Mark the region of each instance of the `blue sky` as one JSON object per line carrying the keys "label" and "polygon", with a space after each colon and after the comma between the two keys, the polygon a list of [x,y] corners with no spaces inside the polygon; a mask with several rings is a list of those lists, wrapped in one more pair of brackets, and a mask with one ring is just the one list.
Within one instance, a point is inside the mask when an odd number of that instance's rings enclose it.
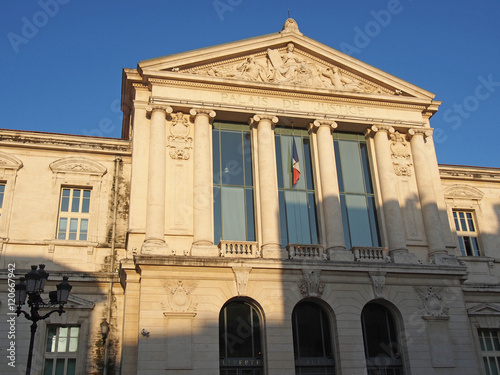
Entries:
{"label": "blue sky", "polygon": [[436,100],[444,101],[439,111],[432,119],[439,163],[496,167],[500,167],[500,150],[498,132],[500,123],[500,2],[493,0],[465,1],[397,0],[321,0],[274,0],[186,0],[182,1],[152,0],[131,1],[125,0],[4,0],[0,26],[1,73],[3,88],[0,94],[2,109],[0,128],[119,137],[121,126],[120,101],[122,68],[135,68],[138,61],[280,31],[289,11],[305,35],[436,94]]}

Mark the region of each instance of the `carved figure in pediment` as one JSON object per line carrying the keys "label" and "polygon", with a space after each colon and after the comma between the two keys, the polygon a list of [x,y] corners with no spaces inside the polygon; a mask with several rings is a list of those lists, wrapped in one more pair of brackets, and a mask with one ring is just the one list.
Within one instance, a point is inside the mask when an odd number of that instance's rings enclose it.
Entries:
{"label": "carved figure in pediment", "polygon": [[361,88],[361,87],[359,82],[353,79],[348,77],[341,74],[338,67],[329,68],[329,67],[322,70],[321,75],[327,78],[327,82],[336,89],[341,90],[360,92],[366,91]]}
{"label": "carved figure in pediment", "polygon": [[266,68],[255,60],[255,56],[251,55],[246,59],[243,63],[236,67],[236,71],[240,72],[240,77],[249,79],[253,81],[267,81],[267,75]]}
{"label": "carved figure in pediment", "polygon": [[277,82],[286,81],[291,81],[295,80],[298,71],[301,63],[306,63],[303,59],[294,52],[294,46],[292,42],[287,45],[287,51],[285,55],[281,56],[278,50],[268,49],[267,54],[269,61],[268,67],[270,72],[271,81]]}

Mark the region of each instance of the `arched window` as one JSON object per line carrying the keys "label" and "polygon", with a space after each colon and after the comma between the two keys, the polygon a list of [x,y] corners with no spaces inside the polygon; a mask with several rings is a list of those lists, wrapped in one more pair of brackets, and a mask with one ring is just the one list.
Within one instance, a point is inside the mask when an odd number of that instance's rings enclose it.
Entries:
{"label": "arched window", "polygon": [[296,374],[312,374],[331,375],[335,374],[335,365],[329,318],[327,314],[323,308],[314,302],[306,301],[298,304],[294,309],[292,315],[292,322],[295,364]]}
{"label": "arched window", "polygon": [[244,301],[235,301],[227,303],[220,312],[219,321],[220,375],[259,375],[263,374],[263,369],[261,320],[260,315],[254,306]]}
{"label": "arched window", "polygon": [[394,318],[391,312],[384,306],[380,304],[371,302],[367,304],[364,308],[361,315],[366,361],[368,375],[404,375],[401,354],[401,346],[398,341],[398,335]]}

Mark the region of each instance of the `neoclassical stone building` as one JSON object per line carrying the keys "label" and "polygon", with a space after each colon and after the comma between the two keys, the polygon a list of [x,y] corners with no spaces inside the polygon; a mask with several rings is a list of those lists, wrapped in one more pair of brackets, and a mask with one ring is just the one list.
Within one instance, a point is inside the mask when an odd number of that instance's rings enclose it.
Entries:
{"label": "neoclassical stone building", "polygon": [[[0,336],[2,374],[22,373],[27,359],[28,321],[21,316],[15,323],[15,367],[9,357],[11,304],[8,299],[9,268],[17,281],[34,264],[44,263],[50,274],[47,292],[66,274],[73,287],[64,315],[54,314],[39,324],[32,367],[40,374],[284,374],[401,375],[432,374],[496,374],[500,365],[500,286],[497,274],[500,245],[500,169],[437,164],[430,120],[440,105],[431,93],[303,36],[294,20],[288,19],[279,33],[140,62],[136,69],[123,70],[122,109],[124,113],[122,139],[114,139],[4,130],[0,130],[0,259],[3,271]],[[109,322],[109,335],[102,337],[101,322]]]}

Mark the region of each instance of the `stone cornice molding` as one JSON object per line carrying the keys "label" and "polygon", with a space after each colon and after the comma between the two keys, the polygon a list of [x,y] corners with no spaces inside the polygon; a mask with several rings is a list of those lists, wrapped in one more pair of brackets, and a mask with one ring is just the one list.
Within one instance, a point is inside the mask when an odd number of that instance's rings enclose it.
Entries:
{"label": "stone cornice molding", "polygon": [[52,162],[49,166],[53,173],[72,173],[83,174],[96,175],[102,177],[107,171],[106,167],[99,163],[95,161],[88,159],[80,157],[69,157],[67,158],[63,158]]}
{"label": "stone cornice molding", "polygon": [[320,127],[323,126],[329,127],[330,132],[333,132],[338,126],[337,122],[333,120],[323,119],[317,119],[310,123],[309,131],[314,133],[317,132]]}
{"label": "stone cornice molding", "polygon": [[[353,97],[332,96],[330,92],[325,92],[325,95],[311,94],[303,92],[307,90],[296,91],[279,91],[275,88],[253,88],[241,85],[237,86],[217,82],[211,83],[194,81],[192,76],[190,76],[191,81],[178,80],[162,78],[150,78],[151,83],[164,86],[180,86],[221,91],[234,92],[243,92],[248,94],[265,95],[273,95],[277,97],[288,97],[309,100],[318,100],[326,102],[340,102],[352,104],[381,106],[421,111],[425,109],[425,106],[421,104],[398,103],[393,101],[379,100],[374,100],[374,98],[359,98],[364,94],[358,93],[341,93],[347,96],[351,96]],[[217,80],[212,77],[203,77],[203,78]],[[319,88],[314,91],[319,91]]]}
{"label": "stone cornice molding", "polygon": [[0,153],[0,169],[9,169],[16,170],[16,171],[23,167],[23,164],[21,160],[11,155],[9,155],[5,153]]}
{"label": "stone cornice molding", "polygon": [[412,128],[408,130],[408,133],[411,139],[413,136],[421,134],[425,137],[423,138],[430,137],[431,137],[433,133],[433,129],[425,128]]}

